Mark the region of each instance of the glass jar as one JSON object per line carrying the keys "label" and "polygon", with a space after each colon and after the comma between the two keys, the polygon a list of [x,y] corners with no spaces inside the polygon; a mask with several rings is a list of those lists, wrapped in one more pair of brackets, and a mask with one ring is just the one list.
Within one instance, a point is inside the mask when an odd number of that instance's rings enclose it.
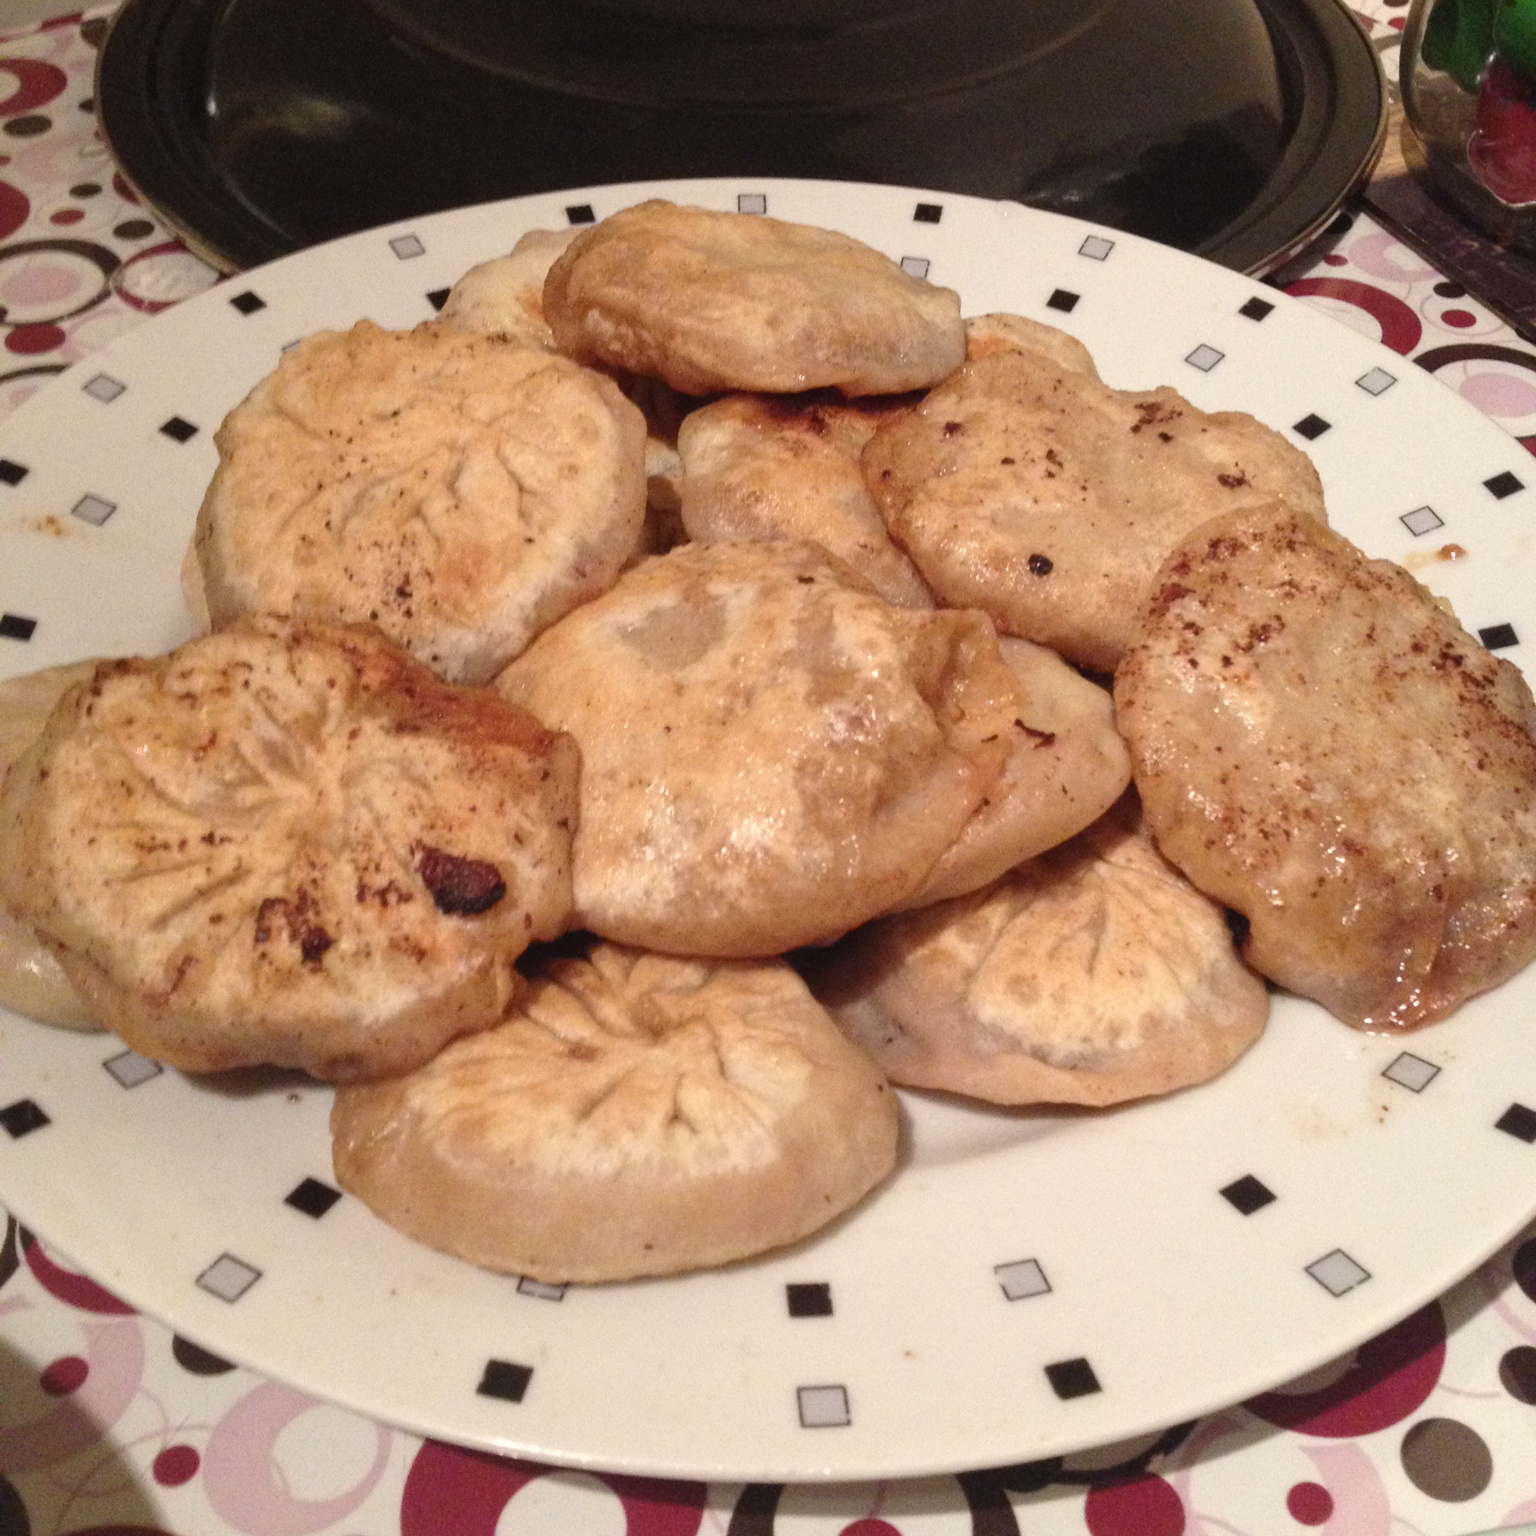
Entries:
{"label": "glass jar", "polygon": [[1400,76],[1404,111],[1424,153],[1424,169],[1433,190],[1496,241],[1536,252],[1536,0],[1412,0],[1400,54]]}

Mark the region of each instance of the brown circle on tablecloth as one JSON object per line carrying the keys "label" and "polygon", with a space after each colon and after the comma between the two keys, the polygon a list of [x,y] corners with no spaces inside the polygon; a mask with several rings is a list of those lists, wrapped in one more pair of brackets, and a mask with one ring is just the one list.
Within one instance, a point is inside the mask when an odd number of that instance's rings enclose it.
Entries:
{"label": "brown circle on tablecloth", "polygon": [[1414,1486],[1426,1496],[1444,1502],[1463,1502],[1476,1497],[1486,1489],[1492,1477],[1492,1456],[1486,1443],[1477,1432],[1459,1421],[1446,1418],[1430,1418],[1415,1423],[1404,1436],[1400,1452],[1403,1469]]}
{"label": "brown circle on tablecloth", "polygon": [[1509,1349],[1501,1358],[1499,1364],[1499,1378],[1506,1391],[1519,1402],[1536,1406],[1536,1346],[1522,1345]]}

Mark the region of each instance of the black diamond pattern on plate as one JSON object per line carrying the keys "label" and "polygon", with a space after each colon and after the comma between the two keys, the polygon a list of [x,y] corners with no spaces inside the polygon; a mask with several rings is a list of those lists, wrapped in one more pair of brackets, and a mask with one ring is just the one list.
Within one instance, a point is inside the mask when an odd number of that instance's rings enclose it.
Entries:
{"label": "black diamond pattern on plate", "polygon": [[932,224],[938,224],[942,217],[942,204],[920,202],[916,205],[913,217],[915,221]]}
{"label": "black diamond pattern on plate", "polygon": [[1099,1382],[1088,1360],[1081,1357],[1045,1365],[1045,1373],[1056,1395],[1063,1400],[1067,1400],[1096,1393],[1102,1390]]}
{"label": "black diamond pattern on plate", "polygon": [[198,433],[199,427],[179,416],[172,416],[158,428],[161,433],[179,443],[185,443]]}
{"label": "black diamond pattern on plate", "polygon": [[1246,301],[1239,309],[1239,314],[1254,321],[1262,321],[1274,310],[1275,305],[1271,302],[1255,296]]}
{"label": "black diamond pattern on plate", "polygon": [[440,312],[443,308],[451,291],[447,286],[428,292],[426,296],[427,300],[434,312]]}
{"label": "black diamond pattern on plate", "polygon": [[1245,1175],[1221,1189],[1220,1193],[1242,1216],[1250,1215],[1272,1202],[1278,1197],[1253,1175]]}
{"label": "black diamond pattern on plate", "polygon": [[1505,471],[1484,481],[1485,488],[1497,499],[1503,499],[1524,488],[1524,483],[1512,472]]}
{"label": "black diamond pattern on plate", "polygon": [[1309,414],[1294,424],[1293,429],[1297,434],[1310,441],[1315,440],[1331,429],[1331,423],[1315,414]]}
{"label": "black diamond pattern on plate", "polygon": [[1516,1101],[1508,1108],[1496,1123],[1496,1128],[1526,1143],[1536,1143],[1536,1111]]}
{"label": "black diamond pattern on plate", "polygon": [[246,290],[231,297],[229,303],[240,313],[247,316],[258,312],[266,307],[266,303],[254,291]]}
{"label": "black diamond pattern on plate", "polygon": [[591,224],[596,222],[594,210],[589,204],[567,206],[565,212],[569,225]]}
{"label": "black diamond pattern on plate", "polygon": [[49,1124],[49,1117],[32,1099],[20,1099],[0,1109],[0,1123],[12,1139],[18,1139]]}
{"label": "black diamond pattern on plate", "polygon": [[305,1177],[285,1198],[285,1204],[313,1218],[317,1219],[326,1214],[341,1197],[340,1191],[325,1183],[311,1177]]}
{"label": "black diamond pattern on plate", "polygon": [[493,1359],[486,1362],[482,1378],[476,1390],[477,1394],[516,1403],[522,1402],[534,1370],[524,1365]]}
{"label": "black diamond pattern on plate", "polygon": [[0,614],[0,637],[23,641],[30,640],[36,628],[37,621],[31,618],[9,613]]}
{"label": "black diamond pattern on plate", "polygon": [[1079,301],[1080,295],[1066,290],[1055,289],[1046,302],[1046,307],[1064,313],[1070,313],[1075,307]]}
{"label": "black diamond pattern on plate", "polygon": [[1478,629],[1478,636],[1483,645],[1490,650],[1510,647],[1519,643],[1517,633],[1509,622]]}
{"label": "black diamond pattern on plate", "polygon": [[829,1283],[786,1283],[786,1298],[788,1314],[794,1318],[828,1316],[833,1315],[833,1305]]}
{"label": "black diamond pattern on plate", "polygon": [[0,483],[12,486],[19,484],[29,472],[27,467],[9,459],[0,458]]}

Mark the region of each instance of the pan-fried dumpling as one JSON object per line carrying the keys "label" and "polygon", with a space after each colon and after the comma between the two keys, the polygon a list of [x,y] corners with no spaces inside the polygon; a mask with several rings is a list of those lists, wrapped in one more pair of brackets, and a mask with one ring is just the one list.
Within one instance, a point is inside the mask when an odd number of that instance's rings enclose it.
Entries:
{"label": "pan-fried dumpling", "polygon": [[1267,989],[1238,959],[1222,909],[1194,889],[1156,850],[1132,797],[1069,843],[1019,867],[986,890],[867,925],[824,954],[805,957],[812,988],[850,1035],[899,1084],[957,1092],[1001,1104],[1065,1103],[1104,1105],[1192,1086],[1222,1072],[1258,1038],[1268,1015]]}
{"label": "pan-fried dumpling", "polygon": [[901,607],[931,608],[934,600],[908,558],[892,542],[862,476],[858,457],[877,426],[910,403],[908,399],[846,401],[828,391],[799,396],[731,394],[685,416],[676,439],[683,472],[679,484],[681,523],[690,538],[703,542],[783,538],[816,541],[854,569],[886,600]]}
{"label": "pan-fried dumpling", "polygon": [[1060,844],[1092,823],[1113,806],[1130,783],[1130,756],[1115,726],[1112,700],[1108,690],[1071,668],[1050,649],[1011,637],[999,639],[999,652],[1020,684],[1022,704],[1007,736],[1009,753],[1000,779],[919,887],[895,908],[906,911],[980,888],[1023,861]]}
{"label": "pan-fried dumpling", "polygon": [[1130,638],[1161,561],[1183,536],[1211,515],[1236,508],[1284,503],[1324,520],[1321,482],[1306,455],[1248,414],[1201,412],[1168,387],[1136,392],[1112,389],[1083,367],[1068,365],[1038,349],[997,350],[963,366],[904,415],[880,427],[862,453],[865,478],[896,542],[905,549],[940,602],[987,611],[1000,631],[1048,645],[1073,663],[1109,673]]}
{"label": "pan-fried dumpling", "polygon": [[878,1070],[848,1042],[784,962],[709,962],[653,956],[599,942],[588,959],[555,961],[533,980],[518,1014],[495,1030],[459,1041],[407,1077],[339,1089],[331,1119],[337,1182],[411,1237],[483,1265],[555,1283],[612,1281],[721,1264],[795,1241],[843,1214],[891,1171],[897,1147],[896,1097]]}
{"label": "pan-fried dumpling", "polygon": [[847,235],[761,216],[716,212],[653,200],[617,212],[581,233],[550,268],[543,296],[544,315],[562,352],[584,363],[599,363],[662,379],[685,395],[741,390],[787,393],[832,386],[849,395],[896,393],[931,385],[958,366],[965,356],[965,334],[956,293],[911,277],[889,258]]}
{"label": "pan-fried dumpling", "polygon": [[899,901],[916,888],[999,778],[1019,703],[1017,682],[999,656],[992,625],[980,614],[893,609],[817,545],[782,543],[685,545],[631,569],[609,593],[560,620],[502,674],[496,686],[551,727],[571,732],[582,750],[581,811],[573,855],[577,923],[612,940],[676,954],[759,957],[835,936]]}
{"label": "pan-fried dumpling", "polygon": [[1358,1027],[1395,1030],[1432,1022],[1536,958],[1536,701],[1516,666],[1487,652],[1404,569],[1365,554],[1311,518],[1270,510],[1224,516],[1197,529],[1165,563],[1141,628],[1115,679],[1115,702],[1149,820],[1161,848],[1199,887],[1249,919],[1245,956],[1258,970]]}
{"label": "pan-fried dumpling", "polygon": [[369,628],[249,620],[157,658],[107,662],[63,697],[40,738],[11,771],[0,813],[0,898],[44,939],[100,1020],[143,1054],[192,1071],[271,1063],[343,1080],[407,1070],[457,1035],[497,1023],[516,995],[515,959],[532,939],[559,934],[569,913],[569,844],[577,768],[576,748],[488,690],[449,687]]}
{"label": "pan-fried dumpling", "polygon": [[508,254],[470,267],[452,286],[439,314],[439,323],[446,328],[489,336],[546,351],[556,351],[554,339],[543,317],[542,292],[548,269],[578,231],[573,228],[565,230],[531,229],[521,236]]}
{"label": "pan-fried dumpling", "polygon": [[194,540],[208,614],[214,628],[253,611],[338,622],[370,622],[450,682],[485,683],[544,626],[609,585],[640,541],[645,509],[645,423],[612,381],[553,354],[431,325],[393,333],[364,320],[347,332],[322,332],[302,340],[226,419],[216,437],[221,460],[199,512]]}

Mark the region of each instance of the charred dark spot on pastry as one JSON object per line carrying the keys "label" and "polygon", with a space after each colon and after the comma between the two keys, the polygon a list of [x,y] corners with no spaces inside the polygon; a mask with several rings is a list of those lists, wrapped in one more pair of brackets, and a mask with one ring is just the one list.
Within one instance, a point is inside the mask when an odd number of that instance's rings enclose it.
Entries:
{"label": "charred dark spot on pastry", "polygon": [[944,437],[951,437],[963,431],[963,424],[959,421],[951,420],[945,422],[942,429]]}
{"label": "charred dark spot on pastry", "polygon": [[1224,487],[1234,489],[1249,484],[1248,478],[1244,472],[1239,471],[1234,473],[1222,472],[1217,475],[1218,482]]}
{"label": "charred dark spot on pastry", "polygon": [[1000,460],[1000,464],[1006,466],[1011,466],[1016,463],[1016,459],[1012,456],[1003,456]]}
{"label": "charred dark spot on pastry", "polygon": [[274,897],[265,899],[257,910],[254,936],[256,944],[263,945],[271,941],[280,923],[289,942],[298,947],[304,964],[318,968],[325,953],[335,942],[328,932],[314,920],[312,900],[304,892],[296,899]]}
{"label": "charred dark spot on pastry", "polygon": [[1032,574],[1038,577],[1043,577],[1051,573],[1054,567],[1054,562],[1046,555],[1039,553],[1032,553],[1027,560],[1028,568]]}
{"label": "charred dark spot on pastry", "polygon": [[506,894],[506,884],[497,867],[490,862],[462,857],[429,845],[421,844],[416,846],[417,869],[438,910],[450,915],[477,915],[492,909]]}
{"label": "charred dark spot on pastry", "polygon": [[1040,730],[1029,726],[1023,721],[1015,718],[1014,725],[1033,740],[1036,748],[1046,748],[1054,744],[1057,735],[1053,732]]}

